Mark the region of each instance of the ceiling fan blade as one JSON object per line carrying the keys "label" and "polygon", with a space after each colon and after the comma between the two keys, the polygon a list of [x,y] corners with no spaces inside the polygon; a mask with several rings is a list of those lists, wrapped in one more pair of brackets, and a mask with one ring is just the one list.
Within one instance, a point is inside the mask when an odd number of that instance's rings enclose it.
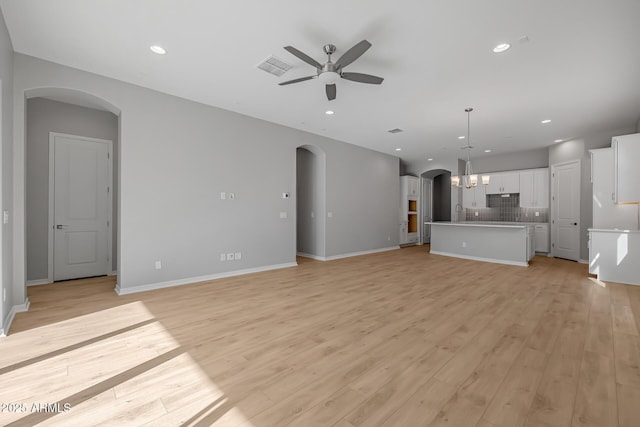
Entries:
{"label": "ceiling fan blade", "polygon": [[295,48],[291,46],[285,46],[284,49],[308,64],[312,65],[313,66],[318,69],[322,69],[322,64],[321,64],[309,56]]}
{"label": "ceiling fan blade", "polygon": [[366,40],[362,40],[344,53],[338,60],[336,63],[336,67],[341,68],[345,67],[353,62],[357,59],[363,54],[372,46],[371,43]]}
{"label": "ceiling fan blade", "polygon": [[362,83],[375,84],[381,84],[384,80],[383,78],[367,74],[351,72],[342,72],[341,77],[348,80]]}
{"label": "ceiling fan blade", "polygon": [[336,97],[336,85],[334,84],[327,84],[325,87],[328,100],[334,100]]}
{"label": "ceiling fan blade", "polygon": [[317,78],[317,75],[312,75],[314,76],[308,76],[291,80],[279,83],[279,85],[286,85],[300,82],[312,79]]}

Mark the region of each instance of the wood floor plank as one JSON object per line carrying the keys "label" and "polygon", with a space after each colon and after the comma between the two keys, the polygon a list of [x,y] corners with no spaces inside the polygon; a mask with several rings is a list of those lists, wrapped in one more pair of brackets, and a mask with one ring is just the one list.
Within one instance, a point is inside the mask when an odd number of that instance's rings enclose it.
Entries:
{"label": "wood floor plank", "polygon": [[16,315],[10,335],[0,341],[0,402],[73,402],[68,414],[0,412],[0,425],[167,425],[254,427],[332,425],[340,427],[438,425],[497,427],[504,425],[550,426],[585,425],[632,425],[637,416],[640,351],[637,332],[640,309],[640,288],[614,284],[603,287],[588,278],[586,265],[545,257],[535,257],[528,268],[508,266],[429,255],[427,245],[325,262],[300,259],[298,267],[234,277],[119,297],[113,292],[115,277],[85,279],[28,288],[31,310]]}
{"label": "wood floor plank", "polygon": [[618,411],[619,427],[636,427],[640,421],[640,388],[622,384],[617,384]]}
{"label": "wood floor plank", "polygon": [[614,365],[611,359],[596,353],[585,351],[582,363],[573,416],[571,425],[575,427],[580,426],[598,427],[605,426],[614,426],[618,425],[617,401]]}

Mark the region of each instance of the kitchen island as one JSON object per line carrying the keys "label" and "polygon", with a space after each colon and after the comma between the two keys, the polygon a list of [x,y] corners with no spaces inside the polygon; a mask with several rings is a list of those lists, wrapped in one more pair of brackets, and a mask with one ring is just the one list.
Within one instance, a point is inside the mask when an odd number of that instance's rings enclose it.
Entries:
{"label": "kitchen island", "polygon": [[533,224],[503,223],[459,222],[424,222],[431,227],[431,246],[430,253],[434,254],[495,263],[522,266],[528,266],[528,262],[535,255],[534,248]]}

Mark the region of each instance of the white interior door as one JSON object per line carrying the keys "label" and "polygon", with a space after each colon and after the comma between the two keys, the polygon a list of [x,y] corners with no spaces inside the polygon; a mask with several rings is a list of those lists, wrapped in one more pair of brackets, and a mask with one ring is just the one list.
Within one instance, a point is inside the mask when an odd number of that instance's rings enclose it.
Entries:
{"label": "white interior door", "polygon": [[578,261],[580,253],[580,165],[578,161],[552,166],[552,254],[556,257]]}
{"label": "white interior door", "polygon": [[109,273],[110,251],[109,245],[110,215],[110,161],[111,141],[51,133],[50,138],[50,165],[53,178],[52,189],[53,215],[51,227],[53,232],[53,281],[105,275]]}
{"label": "white interior door", "polygon": [[422,199],[423,203],[422,210],[423,215],[422,216],[422,242],[426,244],[430,243],[431,227],[430,225],[425,225],[424,222],[428,222],[432,221],[432,189],[433,181],[430,179],[422,178],[422,191],[423,189]]}

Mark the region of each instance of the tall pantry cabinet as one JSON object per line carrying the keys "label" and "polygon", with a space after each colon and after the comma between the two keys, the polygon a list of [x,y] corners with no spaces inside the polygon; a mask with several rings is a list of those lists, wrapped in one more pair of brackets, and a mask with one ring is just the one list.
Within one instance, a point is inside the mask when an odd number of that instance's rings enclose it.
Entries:
{"label": "tall pantry cabinet", "polygon": [[418,223],[419,213],[419,190],[418,188],[419,178],[411,176],[400,176],[400,183],[401,187],[400,196],[400,244],[402,245],[418,243],[419,221]]}

